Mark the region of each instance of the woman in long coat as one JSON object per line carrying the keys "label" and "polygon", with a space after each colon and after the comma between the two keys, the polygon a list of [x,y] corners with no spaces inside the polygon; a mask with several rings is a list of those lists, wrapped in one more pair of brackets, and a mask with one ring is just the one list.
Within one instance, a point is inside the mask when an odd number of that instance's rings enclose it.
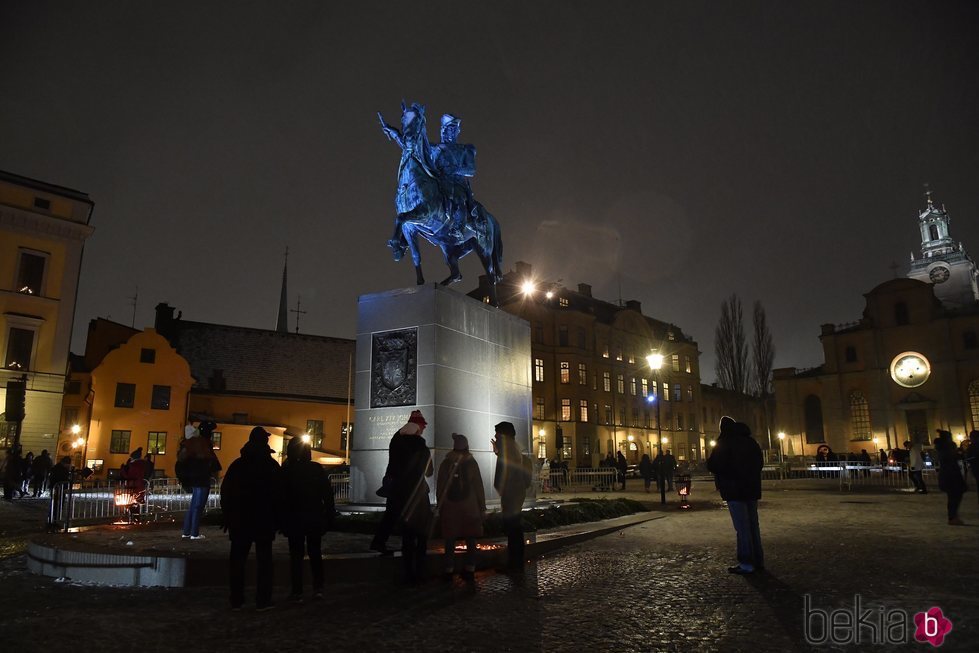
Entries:
{"label": "woman in long coat", "polygon": [[444,575],[450,579],[454,571],[454,553],[456,539],[466,539],[467,549],[462,575],[465,580],[472,581],[474,577],[476,552],[476,538],[482,536],[486,508],[484,487],[478,464],[470,452],[467,437],[461,434],[452,433],[454,446],[439,466],[437,481],[438,506],[441,530],[445,545],[444,562]]}

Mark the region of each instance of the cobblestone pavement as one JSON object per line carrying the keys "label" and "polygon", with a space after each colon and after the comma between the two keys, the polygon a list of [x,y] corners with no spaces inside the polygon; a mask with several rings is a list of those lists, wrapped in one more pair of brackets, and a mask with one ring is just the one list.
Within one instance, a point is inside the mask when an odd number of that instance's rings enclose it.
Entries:
{"label": "cobblestone pavement", "polygon": [[[288,651],[320,650],[343,651],[764,651],[809,650],[804,639],[803,596],[819,609],[851,608],[857,593],[867,608],[903,609],[911,614],[938,604],[954,625],[941,650],[973,651],[979,624],[979,563],[979,509],[974,491],[965,498],[962,517],[970,526],[950,527],[944,521],[944,495],[768,491],[760,509],[767,573],[743,578],[725,572],[733,556],[733,531],[726,510],[701,487],[698,508],[573,546],[531,564],[522,578],[481,572],[474,587],[434,580],[422,587],[403,587],[391,582],[333,584],[325,600],[287,607],[283,599],[272,613],[229,612],[223,588],[169,590],[86,587],[33,576],[25,572],[23,554],[0,560],[0,610],[3,642],[14,650],[49,650],[63,643],[103,651],[141,650]],[[869,643],[866,629],[863,643],[848,650],[889,650]],[[929,645],[913,643],[894,649],[927,650]]]}

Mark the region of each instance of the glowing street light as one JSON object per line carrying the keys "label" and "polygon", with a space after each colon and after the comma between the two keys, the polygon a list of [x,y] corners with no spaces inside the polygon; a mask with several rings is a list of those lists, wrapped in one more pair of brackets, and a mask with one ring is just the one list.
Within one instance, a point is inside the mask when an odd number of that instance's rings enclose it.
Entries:
{"label": "glowing street light", "polygon": [[712,448],[716,447],[716,440],[713,440],[713,439],[709,441],[709,446]]}
{"label": "glowing street light", "polygon": [[777,436],[779,441],[780,449],[780,462],[784,463],[784,458],[783,443],[785,439],[786,435],[784,432],[779,432]]}
{"label": "glowing street light", "polygon": [[521,289],[524,295],[532,295],[536,289],[536,285],[532,281],[528,280],[523,282]]}
{"label": "glowing street light", "polygon": [[550,290],[549,290],[545,293],[545,297],[548,299],[552,299],[554,296],[554,292]]}
{"label": "glowing street light", "polygon": [[301,441],[305,444],[309,444],[311,441],[311,436],[307,433],[305,433],[301,435]]}
{"label": "glowing street light", "polygon": [[76,424],[75,424],[70,427],[70,431],[73,435],[77,435],[80,433],[81,429],[80,425]]}
{"label": "glowing street light", "polygon": [[655,401],[656,409],[657,438],[659,455],[655,459],[659,461],[657,465],[657,475],[660,488],[661,500],[662,505],[666,504],[665,462],[663,454],[663,441],[661,429],[661,414],[659,397],[657,396],[662,390],[662,384],[659,372],[663,366],[664,358],[662,354],[653,352],[646,356],[647,363],[657,380],[656,387],[656,395],[651,394],[647,397],[647,401]]}

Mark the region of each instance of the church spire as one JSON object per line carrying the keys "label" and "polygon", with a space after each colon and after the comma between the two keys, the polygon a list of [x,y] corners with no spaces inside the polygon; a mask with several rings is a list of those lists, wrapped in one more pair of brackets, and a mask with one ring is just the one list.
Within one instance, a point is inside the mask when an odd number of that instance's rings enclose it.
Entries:
{"label": "church spire", "polygon": [[285,258],[282,276],[282,281],[277,321],[275,330],[279,333],[288,333],[288,312],[287,301],[288,301],[287,286],[288,246],[286,248],[284,256]]}

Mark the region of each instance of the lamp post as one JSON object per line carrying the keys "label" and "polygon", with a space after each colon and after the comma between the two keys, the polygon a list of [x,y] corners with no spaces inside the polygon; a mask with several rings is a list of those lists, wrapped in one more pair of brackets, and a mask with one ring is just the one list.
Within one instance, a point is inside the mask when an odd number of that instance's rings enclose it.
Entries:
{"label": "lamp post", "polygon": [[661,429],[661,413],[660,408],[661,394],[663,390],[659,372],[662,367],[664,359],[663,355],[658,353],[651,353],[645,358],[656,379],[656,394],[652,395],[654,399],[656,407],[656,418],[658,451],[657,476],[660,488],[661,500],[662,505],[666,505],[666,490],[662,436]]}
{"label": "lamp post", "polygon": [[777,438],[778,436],[779,443],[780,463],[784,465],[784,452],[783,447],[785,436],[785,432],[779,432]]}

